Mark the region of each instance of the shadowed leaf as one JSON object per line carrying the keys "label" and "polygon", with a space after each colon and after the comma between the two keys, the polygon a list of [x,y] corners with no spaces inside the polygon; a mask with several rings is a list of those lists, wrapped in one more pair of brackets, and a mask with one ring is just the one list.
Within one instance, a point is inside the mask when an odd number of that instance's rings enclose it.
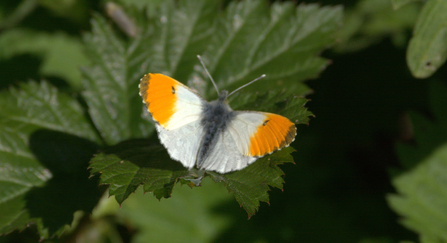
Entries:
{"label": "shadowed leaf", "polygon": [[20,230],[35,223],[42,239],[58,235],[72,222],[74,212],[78,210],[91,211],[99,198],[99,190],[96,179],[88,179],[88,174],[85,168],[90,158],[98,146],[91,141],[99,141],[93,128],[84,116],[81,106],[71,97],[60,93],[46,82],[39,83],[31,82],[20,86],[20,90],[12,88],[7,92],[2,92],[0,96],[0,130],[0,209],[3,217],[0,217],[0,233],[7,233],[16,229]]}
{"label": "shadowed leaf", "polygon": [[392,209],[402,216],[401,223],[408,228],[413,230],[420,234],[421,242],[443,242],[447,241],[447,235],[445,229],[447,225],[447,123],[447,114],[444,107],[446,103],[445,92],[447,92],[447,87],[443,83],[432,81],[429,87],[430,101],[431,109],[436,120],[430,120],[422,115],[415,113],[411,113],[411,119],[413,123],[414,131],[415,144],[411,145],[398,144],[397,151],[404,167],[409,170],[395,177],[392,182],[398,193],[387,196],[388,202]]}

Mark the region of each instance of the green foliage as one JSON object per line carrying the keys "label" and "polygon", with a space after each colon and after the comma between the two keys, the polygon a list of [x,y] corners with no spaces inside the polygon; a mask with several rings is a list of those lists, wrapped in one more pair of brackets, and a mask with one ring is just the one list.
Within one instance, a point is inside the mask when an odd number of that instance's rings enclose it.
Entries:
{"label": "green foliage", "polygon": [[[82,44],[80,39],[71,37],[63,33],[46,34],[46,33],[23,29],[12,29],[2,33],[0,37],[0,45],[8,48],[0,48],[0,60],[6,60],[16,55],[29,54],[33,54],[42,59],[42,64],[39,69],[40,75],[62,78],[68,82],[72,86],[79,89],[81,85],[81,75],[78,68],[82,65],[87,65],[88,61],[83,52]],[[7,71],[5,75],[10,72]]]}
{"label": "green foliage", "polygon": [[[12,47],[1,51],[0,57],[6,60],[24,54],[36,55],[43,61],[38,74],[58,77],[67,82],[68,86],[56,84],[60,89],[45,81],[38,83],[31,81],[3,91],[0,97],[0,164],[0,212],[0,233],[3,234],[35,224],[41,239],[51,238],[70,229],[75,211],[91,212],[99,199],[100,192],[96,176],[88,177],[87,162],[99,147],[106,145],[90,162],[91,174],[100,173],[101,183],[110,185],[110,192],[120,204],[142,184],[144,192],[152,192],[158,199],[170,197],[176,182],[199,186],[202,176],[209,176],[217,182],[222,182],[251,216],[258,210],[260,200],[268,203],[270,186],[282,189],[284,172],[276,165],[294,161],[290,154],[294,148],[287,148],[259,160],[245,170],[226,174],[187,170],[180,163],[171,160],[162,146],[149,140],[135,140],[151,135],[155,137],[153,124],[147,116],[137,90],[139,79],[147,72],[163,72],[200,90],[205,97],[212,97],[216,94],[195,57],[198,53],[202,55],[219,87],[233,89],[264,73],[267,78],[245,89],[243,94],[234,95],[231,101],[234,108],[270,111],[287,116],[298,124],[307,124],[312,113],[307,111],[305,95],[312,91],[300,81],[318,76],[328,63],[327,59],[319,57],[319,53],[334,42],[335,31],[341,25],[342,7],[320,7],[316,5],[301,5],[297,7],[290,3],[275,3],[270,6],[264,1],[247,1],[230,3],[222,12],[219,1],[198,0],[156,3],[147,8],[147,12],[131,10],[138,33],[135,38],[127,39],[100,14],[95,14],[91,22],[92,30],[83,35],[86,57],[82,54],[78,39],[59,33],[54,34],[18,28],[2,32],[0,45]],[[54,5],[52,1],[41,1],[41,5],[58,15],[76,21],[83,17],[83,6],[71,1]],[[87,62],[86,56],[92,65],[82,68],[83,76],[81,97],[66,94],[62,91],[74,92],[79,89],[79,74],[74,70]],[[15,25],[19,18],[4,26]]]}
{"label": "green foliage", "polygon": [[280,4],[275,2],[269,9],[264,1],[245,1],[240,3],[231,2],[222,18],[218,19],[215,33],[208,48],[203,56],[206,65],[218,85],[232,90],[264,73],[268,76],[261,81],[254,84],[250,89],[261,90],[284,88],[291,90],[305,90],[299,81],[316,77],[320,70],[327,65],[327,60],[317,56],[319,52],[326,46],[333,44],[335,36],[335,32],[341,23],[341,7],[319,7],[315,5],[302,5],[297,8],[292,4],[288,2]]}
{"label": "green foliage", "polygon": [[[443,2],[436,0],[362,0],[343,2],[344,6],[333,6],[338,2],[322,0],[318,5],[290,1],[120,0],[115,2],[129,18],[136,35],[129,35],[119,23],[121,17],[112,15],[106,1],[0,0],[0,192],[0,242],[35,242],[39,240],[107,242],[418,242],[445,242],[445,171],[447,133],[445,55]],[[196,54],[201,55],[220,89],[232,90],[265,73],[267,77],[231,96],[229,101],[232,109],[267,111],[286,116],[297,124],[298,134],[292,146],[260,159],[244,170],[225,174],[185,169],[179,162],[171,160],[164,147],[159,144],[153,124],[138,94],[139,79],[148,72],[164,73],[188,85],[209,101],[218,96],[197,59]],[[391,181],[389,170],[399,165],[400,169]],[[404,138],[407,143],[394,146],[395,140]],[[405,136],[400,133],[401,124],[407,125]],[[411,78],[416,77],[427,77],[427,83]],[[398,124],[403,113],[407,121]],[[407,46],[407,64],[403,49]],[[336,51],[323,51],[334,46]],[[384,198],[393,188],[395,193]],[[306,84],[302,81],[318,78]]]}
{"label": "green foliage", "polygon": [[138,190],[123,203],[117,215],[121,220],[131,220],[139,230],[134,239],[135,242],[186,242],[184,240],[196,242],[210,242],[218,238],[219,234],[234,221],[221,208],[226,202],[237,209],[237,205],[221,184],[212,182],[210,179],[204,179],[201,187],[194,188],[193,190],[186,186],[177,187],[173,194],[173,197],[168,200],[159,201],[155,200],[149,195],[141,193],[144,190]]}
{"label": "green foliage", "polygon": [[136,91],[140,79],[146,70],[150,51],[145,51],[141,52],[142,45],[147,45],[147,36],[140,36],[127,48],[128,44],[121,40],[107,23],[103,17],[96,15],[92,22],[92,32],[84,36],[88,55],[93,65],[83,69],[84,78],[83,83],[85,89],[83,95],[88,105],[88,111],[95,125],[106,143],[112,145],[129,138],[146,136],[154,129],[150,127],[149,122],[141,117],[141,99]]}
{"label": "green foliage", "polygon": [[412,2],[419,1],[421,0],[391,0],[391,3],[393,7],[393,9],[397,10],[398,9]]}
{"label": "green foliage", "polygon": [[[161,23],[149,24],[149,28],[140,20],[140,35],[128,45],[118,37],[100,16],[96,16],[93,26],[93,33],[85,37],[94,66],[85,70],[87,90],[84,94],[89,105],[91,117],[108,144],[114,144],[130,137],[141,137],[147,131],[153,131],[141,115],[141,102],[134,99],[138,81],[145,71],[168,73],[179,80],[199,79],[198,83],[190,83],[207,94],[212,86],[200,72],[195,71],[196,55],[202,53],[209,69],[218,86],[233,89],[265,72],[270,78],[254,84],[251,90],[280,89],[287,86],[288,92],[272,92],[232,99],[235,108],[256,109],[287,115],[298,124],[307,123],[311,114],[304,106],[306,99],[293,96],[289,93],[308,94],[310,90],[298,81],[315,76],[328,62],[316,54],[333,41],[333,35],[339,23],[341,15],[341,8],[320,8],[316,5],[303,5],[297,8],[291,4],[275,4],[269,9],[264,1],[248,1],[230,4],[222,16],[213,14],[218,2],[202,1],[193,2],[182,1],[176,9],[167,4],[161,5]],[[143,183],[145,192],[153,192],[157,198],[169,197],[176,182],[194,180],[191,174],[177,162],[171,161],[164,150],[158,147],[143,148],[144,144],[124,145],[110,148],[91,161],[92,174],[101,172],[101,183],[111,185],[110,194],[115,196],[120,204]],[[248,169],[224,175],[209,173],[215,181],[222,181],[251,216],[259,208],[259,200],[268,202],[267,192],[270,186],[282,188],[282,171],[275,165],[293,161],[291,157],[284,157],[287,149],[260,160]],[[266,23],[267,28],[253,28],[253,23]],[[147,43],[154,43],[141,52],[136,52]],[[257,180],[254,174],[267,176]],[[232,186],[237,180],[244,186]],[[248,178],[242,184],[241,178]]]}
{"label": "green foliage", "polygon": [[294,150],[289,147],[281,150],[272,155],[260,159],[255,163],[243,170],[222,175],[214,172],[207,172],[215,182],[223,182],[227,188],[229,192],[233,192],[238,202],[247,212],[250,218],[258,210],[260,201],[269,203],[268,191],[270,190],[269,186],[270,186],[282,189],[284,181],[281,176],[285,173],[276,165],[294,161],[290,153]]}
{"label": "green foliage", "polygon": [[275,90],[269,92],[261,93],[257,93],[242,91],[235,94],[231,97],[229,102],[232,108],[238,110],[253,110],[276,113],[283,115],[298,124],[308,124],[309,118],[313,114],[304,107],[308,100],[304,98],[291,94],[290,91],[283,90],[281,91]]}
{"label": "green foliage", "polygon": [[445,229],[447,226],[447,210],[445,206],[447,199],[447,146],[443,145],[420,163],[416,168],[397,177],[392,181],[397,190],[398,195],[390,195],[388,198],[390,205],[393,209],[404,217],[401,221],[405,226],[419,233],[421,238],[421,242],[447,242],[447,235]]}
{"label": "green foliage", "polygon": [[92,159],[90,167],[92,168],[91,173],[101,173],[101,183],[110,184],[109,195],[114,195],[116,199],[120,204],[132,193],[137,189],[139,185],[144,184],[145,192],[153,192],[155,196],[159,199],[163,197],[168,198],[172,192],[173,187],[179,179],[189,175],[191,173],[179,163],[171,160],[163,146],[159,145],[152,145],[146,141],[130,140],[123,143],[110,147],[102,153],[96,156]]}
{"label": "green foliage", "polygon": [[365,0],[361,0],[356,2],[355,6],[346,10],[344,21],[344,27],[340,30],[338,34],[341,41],[334,49],[338,52],[354,52],[380,42],[385,38],[389,37],[397,47],[404,47],[407,43],[409,37],[407,33],[415,24],[419,11],[419,4],[412,3],[395,10],[393,9],[391,3],[395,7],[393,0]]}
{"label": "green foliage", "polygon": [[414,31],[407,50],[407,62],[413,76],[419,78],[426,78],[432,75],[444,63],[447,58],[447,45],[446,41],[447,31],[447,17],[445,13],[447,12],[447,4],[445,1],[433,0],[429,0],[425,4],[419,15]]}
{"label": "green foliage", "polygon": [[99,193],[95,179],[89,180],[85,167],[91,155],[98,148],[92,141],[99,142],[94,130],[85,117],[81,106],[71,97],[60,93],[53,87],[45,82],[38,84],[34,82],[20,85],[20,89],[11,88],[8,92],[4,90],[0,96],[0,131],[0,162],[1,168],[0,195],[1,199],[0,208],[2,215],[0,219],[0,232],[4,234],[16,229],[22,229],[31,223],[36,223],[40,234],[42,238],[51,237],[56,231],[59,235],[67,224],[71,224],[74,212],[78,210],[90,211],[96,203]]}
{"label": "green foliage", "polygon": [[421,242],[443,242],[447,241],[447,236],[445,231],[447,213],[445,205],[447,201],[446,193],[447,189],[447,114],[445,110],[447,87],[443,84],[436,82],[432,82],[429,91],[431,102],[432,112],[436,118],[435,122],[430,121],[422,115],[412,113],[411,117],[414,124],[414,128],[416,147],[413,146],[400,144],[397,148],[403,163],[407,168],[412,167],[412,169],[394,178],[393,183],[398,193],[387,197],[391,207],[397,212],[404,217],[401,221],[405,226],[419,233]]}

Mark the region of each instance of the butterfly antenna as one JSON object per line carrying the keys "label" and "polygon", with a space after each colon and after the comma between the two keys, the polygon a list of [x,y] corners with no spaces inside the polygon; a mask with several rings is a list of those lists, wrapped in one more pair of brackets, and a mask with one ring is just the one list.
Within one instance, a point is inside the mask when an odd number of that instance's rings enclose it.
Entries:
{"label": "butterfly antenna", "polygon": [[197,55],[197,57],[202,65],[206,72],[213,84],[218,94],[220,94],[219,90],[217,86],[209,72],[206,67],[200,55]]}
{"label": "butterfly antenna", "polygon": [[230,93],[227,97],[228,97],[234,93],[247,86],[265,77],[266,75],[264,74],[259,77],[246,84],[243,85]]}

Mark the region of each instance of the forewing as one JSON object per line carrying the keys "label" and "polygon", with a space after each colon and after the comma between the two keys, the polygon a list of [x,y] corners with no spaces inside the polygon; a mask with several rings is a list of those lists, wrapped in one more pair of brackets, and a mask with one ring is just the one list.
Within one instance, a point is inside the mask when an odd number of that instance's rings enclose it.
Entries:
{"label": "forewing", "polygon": [[200,120],[203,107],[206,101],[191,90],[186,86],[176,80],[162,74],[150,74],[145,75],[140,81],[139,87],[141,96],[155,122],[156,122],[162,127],[167,130],[173,130],[192,122]]}

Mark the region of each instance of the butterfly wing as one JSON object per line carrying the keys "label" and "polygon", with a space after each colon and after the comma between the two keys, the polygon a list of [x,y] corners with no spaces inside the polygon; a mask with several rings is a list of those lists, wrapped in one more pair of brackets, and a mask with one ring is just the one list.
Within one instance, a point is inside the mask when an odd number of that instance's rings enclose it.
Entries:
{"label": "butterfly wing", "polygon": [[257,159],[289,145],[294,139],[296,135],[296,126],[289,120],[282,116],[270,113],[247,111],[235,111],[236,115],[229,123],[226,130],[222,133],[216,146],[201,166],[202,169],[217,171],[221,173],[225,173],[242,169],[246,167]]}
{"label": "butterfly wing", "polygon": [[194,121],[173,130],[168,130],[157,124],[156,127],[160,141],[166,148],[171,158],[175,160],[179,161],[186,167],[190,169],[195,165],[197,157],[197,153],[201,144],[200,142],[203,136],[203,126],[201,126],[200,121]]}
{"label": "butterfly wing", "polygon": [[200,122],[203,107],[207,102],[196,94],[186,86],[179,82],[167,76],[160,74],[146,74],[140,81],[139,87],[141,96],[149,111],[153,119],[156,123],[156,127],[161,143],[166,147],[171,158],[179,161],[186,167],[191,168],[194,166],[203,131]]}
{"label": "butterfly wing", "polygon": [[169,130],[173,130],[192,122],[200,120],[203,106],[207,102],[186,86],[176,80],[162,74],[146,74],[140,81],[139,90],[140,88],[140,95],[143,99],[143,103],[145,103],[155,122],[156,122],[165,129]]}

